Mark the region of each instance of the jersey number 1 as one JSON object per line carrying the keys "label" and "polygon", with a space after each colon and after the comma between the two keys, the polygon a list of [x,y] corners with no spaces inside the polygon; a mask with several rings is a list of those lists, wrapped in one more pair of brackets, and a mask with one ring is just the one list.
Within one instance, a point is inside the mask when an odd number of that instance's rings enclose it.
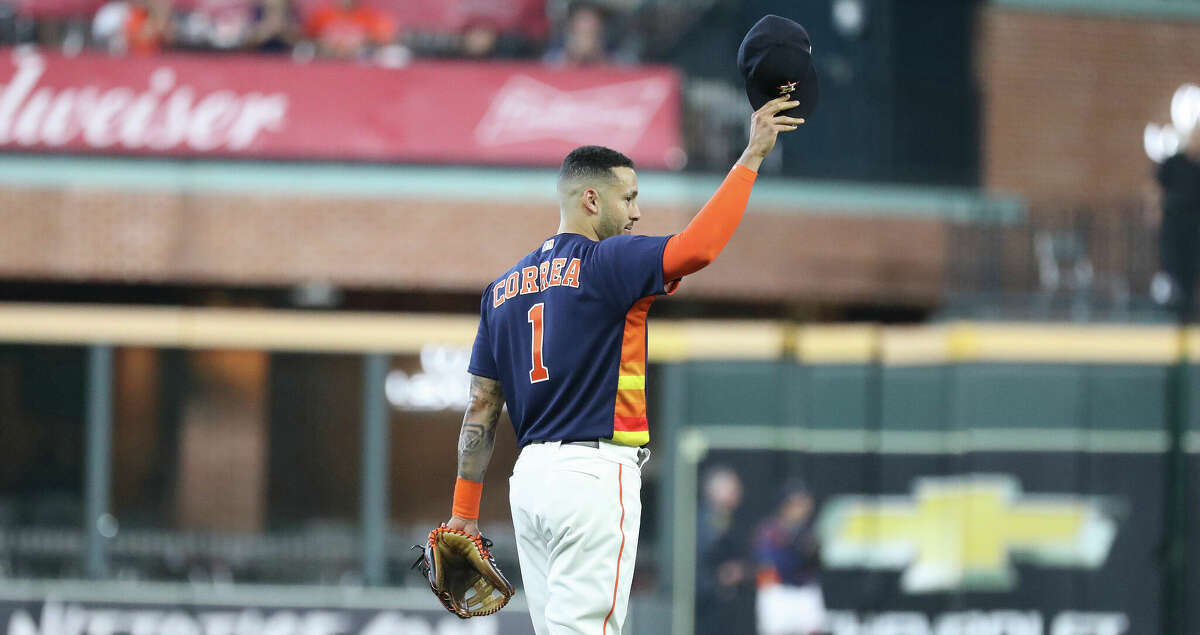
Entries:
{"label": "jersey number 1", "polygon": [[543,362],[543,346],[544,334],[543,329],[544,303],[535,303],[528,311],[527,317],[532,329],[532,367],[529,373],[531,383],[535,383],[548,380],[549,373]]}

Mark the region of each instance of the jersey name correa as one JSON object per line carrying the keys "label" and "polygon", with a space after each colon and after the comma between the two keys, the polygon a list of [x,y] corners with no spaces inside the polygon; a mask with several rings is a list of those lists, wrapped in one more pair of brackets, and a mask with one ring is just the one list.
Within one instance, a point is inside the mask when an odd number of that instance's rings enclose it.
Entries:
{"label": "jersey name correa", "polygon": [[645,445],[649,438],[645,395],[646,361],[646,317],[655,296],[673,291],[675,284],[663,285],[662,255],[669,236],[618,235],[598,242],[577,234],[559,234],[548,239],[488,287],[481,298],[480,320],[469,367],[470,374],[500,380],[519,447],[537,441],[570,441],[604,439],[631,446]]}

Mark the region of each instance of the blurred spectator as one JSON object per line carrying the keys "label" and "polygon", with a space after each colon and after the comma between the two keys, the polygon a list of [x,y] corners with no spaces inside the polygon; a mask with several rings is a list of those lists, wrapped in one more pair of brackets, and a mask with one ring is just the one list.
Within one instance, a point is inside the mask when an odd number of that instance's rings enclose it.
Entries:
{"label": "blurred spectator", "polygon": [[703,490],[703,499],[699,513],[697,534],[699,554],[697,577],[697,608],[696,633],[704,635],[716,635],[744,632],[753,599],[750,586],[750,568],[745,547],[745,533],[737,530],[735,518],[742,501],[742,483],[736,472],[722,465],[711,470],[706,477]]}
{"label": "blurred spectator", "polygon": [[330,57],[346,58],[361,57],[373,50],[383,47],[393,42],[398,31],[394,20],[382,11],[366,5],[359,0],[331,0],[317,8],[308,18],[306,25],[307,34],[314,40],[319,54]]}
{"label": "blurred spectator", "polygon": [[1200,255],[1197,248],[1200,244],[1200,122],[1196,123],[1178,152],[1158,165],[1156,177],[1162,189],[1162,219],[1160,231],[1160,259],[1162,271],[1170,278],[1158,284],[1168,285],[1168,292],[1155,294],[1163,299],[1185,319],[1190,321],[1195,319],[1196,311],[1195,299],[1197,278],[1200,273]]}
{"label": "blurred spectator", "polygon": [[276,53],[290,51],[293,44],[298,38],[298,20],[288,0],[208,0],[199,2],[181,21],[183,27],[176,35],[176,46],[189,46],[204,49],[233,50],[253,50]]}
{"label": "blurred spectator", "polygon": [[0,2],[0,45],[12,45],[18,43],[20,40],[19,30],[20,18],[12,5],[5,2]]}
{"label": "blurred spectator", "polygon": [[459,37],[458,52],[460,56],[474,59],[527,57],[539,53],[541,44],[546,38],[548,25],[544,0],[459,0],[455,9]]}
{"label": "blurred spectator", "polygon": [[113,53],[119,53],[125,51],[124,27],[129,15],[129,3],[122,1],[105,3],[92,18],[92,38],[96,46]]}
{"label": "blurred spectator", "polygon": [[130,0],[107,3],[97,11],[92,24],[93,38],[99,46],[113,53],[130,53],[142,55],[152,54],[160,51],[172,41],[171,7],[169,0]]}
{"label": "blurred spectator", "polygon": [[289,0],[258,0],[255,4],[252,17],[252,25],[245,43],[246,48],[268,53],[288,53],[299,38],[298,18]]}
{"label": "blurred spectator", "polygon": [[613,54],[608,42],[608,31],[609,13],[599,5],[584,2],[572,4],[569,8],[561,36],[561,41],[547,52],[543,60],[548,64],[559,66],[581,66],[597,64],[630,63],[637,61],[628,57]]}
{"label": "blurred spectator", "polygon": [[825,620],[825,608],[819,580],[819,545],[812,523],[814,504],[811,495],[803,484],[793,483],[784,488],[784,496],[775,515],[767,519],[759,529],[756,543],[758,595],[756,611],[759,635],[809,635],[822,632]]}
{"label": "blurred spectator", "polygon": [[197,49],[235,50],[244,46],[251,28],[252,20],[253,3],[249,1],[227,0],[196,0],[193,4],[180,7],[176,2],[177,17],[176,21],[178,26],[174,34],[173,42],[174,48]]}
{"label": "blurred spectator", "polygon": [[496,54],[501,35],[499,27],[494,21],[484,18],[468,20],[461,30],[459,52],[463,57],[480,59],[491,57]]}
{"label": "blurred spectator", "polygon": [[549,26],[545,0],[458,0],[454,12],[460,21],[478,18],[488,18],[500,26],[502,31],[517,31],[524,37],[535,40],[544,40],[548,34]]}
{"label": "blurred spectator", "polygon": [[533,42],[522,34],[504,30],[499,22],[489,16],[477,16],[465,20],[459,36],[457,54],[462,57],[472,59],[511,59],[527,57],[534,53]]}
{"label": "blurred spectator", "polygon": [[46,48],[57,48],[66,55],[76,55],[87,42],[87,33],[91,18],[104,0],[14,0],[7,2],[0,0],[0,28],[7,33],[0,35],[7,41],[18,43],[33,43]]}
{"label": "blurred spectator", "polygon": [[172,32],[171,27],[171,9],[169,0],[132,0],[124,30],[126,50],[135,54],[144,55],[160,52],[170,41]]}

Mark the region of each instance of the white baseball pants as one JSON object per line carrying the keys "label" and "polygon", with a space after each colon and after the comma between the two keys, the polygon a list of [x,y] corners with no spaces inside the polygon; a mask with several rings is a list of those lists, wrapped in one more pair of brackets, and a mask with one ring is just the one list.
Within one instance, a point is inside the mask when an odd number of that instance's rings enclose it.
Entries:
{"label": "white baseball pants", "polygon": [[520,453],[510,480],[510,501],[521,570],[521,580],[536,635],[586,634],[591,635],[620,635],[626,618],[641,519],[640,468],[649,451],[603,442],[597,448],[553,442],[527,445]]}

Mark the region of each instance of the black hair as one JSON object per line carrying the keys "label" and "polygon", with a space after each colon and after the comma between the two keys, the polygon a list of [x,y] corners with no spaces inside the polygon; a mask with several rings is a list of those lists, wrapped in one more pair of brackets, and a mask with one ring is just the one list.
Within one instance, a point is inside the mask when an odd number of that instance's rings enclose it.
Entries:
{"label": "black hair", "polygon": [[606,19],[609,13],[606,6],[596,1],[583,0],[570,3],[565,14],[568,22],[577,14],[583,11],[593,11],[599,14],[602,19]]}
{"label": "black hair", "polygon": [[782,494],[779,499],[781,503],[798,494],[804,494],[811,497],[812,493],[804,479],[796,476],[790,476],[784,480],[783,487],[779,490]]}
{"label": "black hair", "polygon": [[565,157],[559,172],[559,181],[576,178],[612,178],[612,169],[619,167],[635,168],[634,163],[630,158],[618,151],[602,146],[589,145],[579,147],[573,150]]}

